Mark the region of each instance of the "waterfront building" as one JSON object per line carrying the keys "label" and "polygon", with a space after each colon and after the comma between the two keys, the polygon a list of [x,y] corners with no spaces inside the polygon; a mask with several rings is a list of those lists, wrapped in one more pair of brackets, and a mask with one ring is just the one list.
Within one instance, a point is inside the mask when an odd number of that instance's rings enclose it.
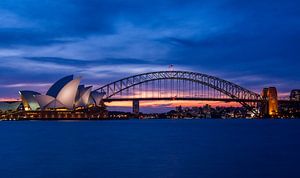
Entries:
{"label": "waterfront building", "polygon": [[292,90],[290,94],[290,100],[295,101],[300,101],[300,89],[294,89],[296,90]]}
{"label": "waterfront building", "polygon": [[84,85],[80,85],[81,77],[73,78],[75,76],[71,75],[63,78],[54,83],[45,94],[27,90],[19,91],[21,101],[11,102],[0,102],[0,119],[7,119],[11,120],[18,119],[16,120],[23,119],[102,119],[107,118],[107,111],[102,99],[105,93],[101,93],[97,91],[92,91],[92,86],[85,87]]}
{"label": "waterfront building", "polygon": [[49,110],[57,109],[64,110],[73,110],[79,107],[83,108],[87,107],[91,105],[99,106],[101,100],[105,93],[100,93],[96,91],[92,91],[92,86],[85,87],[84,85],[80,85],[81,77],[76,78],[72,75],[64,77],[59,80],[52,85],[46,93],[45,95],[39,93],[34,91],[19,91],[21,97],[22,103],[25,111]]}

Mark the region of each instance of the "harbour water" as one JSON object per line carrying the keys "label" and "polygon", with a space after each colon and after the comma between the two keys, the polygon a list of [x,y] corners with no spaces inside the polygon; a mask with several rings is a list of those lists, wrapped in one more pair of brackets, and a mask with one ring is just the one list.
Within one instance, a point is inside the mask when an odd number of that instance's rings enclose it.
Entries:
{"label": "harbour water", "polygon": [[0,122],[0,178],[45,178],[108,177],[191,177],[212,178],[221,177],[265,178],[300,177],[300,120],[222,120],[218,119],[202,120],[133,120],[99,121],[22,121]]}

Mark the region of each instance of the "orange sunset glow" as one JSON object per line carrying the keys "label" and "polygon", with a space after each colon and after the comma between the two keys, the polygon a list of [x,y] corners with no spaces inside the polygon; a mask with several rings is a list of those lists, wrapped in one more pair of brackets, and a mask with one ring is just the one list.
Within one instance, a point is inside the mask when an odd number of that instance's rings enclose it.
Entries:
{"label": "orange sunset glow", "polygon": [[[171,108],[175,108],[176,106],[189,107],[199,107],[208,104],[214,107],[220,106],[221,107],[239,107],[241,106],[239,103],[233,102],[228,103],[215,101],[141,101],[140,103],[140,107],[154,107],[152,108],[158,107],[162,107],[160,106]],[[106,103],[107,106],[112,107],[132,107],[132,102],[130,101],[116,101],[114,102]]]}

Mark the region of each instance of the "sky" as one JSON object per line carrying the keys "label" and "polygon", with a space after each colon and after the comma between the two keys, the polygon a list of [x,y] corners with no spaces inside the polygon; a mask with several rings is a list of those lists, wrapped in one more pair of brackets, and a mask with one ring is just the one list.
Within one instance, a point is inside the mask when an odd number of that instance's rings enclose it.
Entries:
{"label": "sky", "polygon": [[173,64],[175,70],[183,70],[199,72],[219,77],[228,80],[258,93],[265,87],[275,86],[281,95],[287,95],[292,89],[300,88],[300,54],[300,1],[292,0],[253,0],[249,1],[231,0],[141,0],[42,0],[0,0],[0,99],[19,98],[18,90],[35,90],[43,93],[59,78],[71,74],[84,77],[82,82],[96,87],[121,78],[135,74],[152,71],[168,70],[168,65]]}

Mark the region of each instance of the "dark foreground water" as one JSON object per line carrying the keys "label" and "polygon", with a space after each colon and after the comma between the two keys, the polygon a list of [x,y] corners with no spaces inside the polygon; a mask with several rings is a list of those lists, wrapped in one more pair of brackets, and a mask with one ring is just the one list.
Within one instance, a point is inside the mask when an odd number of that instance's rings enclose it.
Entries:
{"label": "dark foreground water", "polygon": [[126,121],[36,121],[0,122],[0,178],[7,178],[57,178],[96,177],[100,178],[111,177],[181,177],[199,177],[203,178],[210,177],[214,178],[219,177],[243,177],[300,178],[300,120],[128,120]]}

